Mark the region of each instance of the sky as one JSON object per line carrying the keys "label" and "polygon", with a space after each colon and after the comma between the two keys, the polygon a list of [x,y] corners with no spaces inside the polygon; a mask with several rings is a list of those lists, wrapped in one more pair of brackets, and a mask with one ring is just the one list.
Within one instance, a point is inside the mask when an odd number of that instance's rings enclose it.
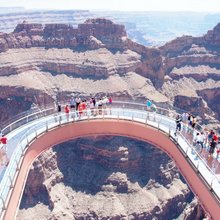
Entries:
{"label": "sky", "polygon": [[103,0],[0,0],[0,7],[24,7],[27,9],[35,9],[33,8],[42,9],[56,9],[65,10],[79,9],[100,10],[107,10],[130,11],[186,11],[209,12],[220,12],[220,0],[107,0],[109,1]]}

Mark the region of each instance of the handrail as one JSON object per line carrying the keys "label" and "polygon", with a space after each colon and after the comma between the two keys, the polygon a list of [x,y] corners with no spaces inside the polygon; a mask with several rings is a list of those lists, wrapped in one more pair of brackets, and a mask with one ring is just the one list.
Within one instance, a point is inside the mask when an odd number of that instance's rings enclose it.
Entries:
{"label": "handrail", "polygon": [[[4,135],[7,134],[13,130],[31,121],[33,121],[29,119],[31,118],[30,117],[34,116],[38,117],[39,114],[43,114],[47,112],[47,111],[51,111],[55,109],[51,107],[52,108],[49,108],[42,110],[32,113],[20,118],[13,122],[8,125],[1,130],[3,131],[1,131]],[[14,127],[12,126],[19,122],[22,122],[23,121],[25,122],[17,125],[19,126],[14,126]],[[47,114],[43,115],[45,116],[49,115]],[[34,120],[35,118],[32,119]],[[12,129],[13,127],[14,129]]]}
{"label": "handrail", "polygon": [[9,118],[11,119],[6,120],[1,123],[1,128],[3,128],[12,123],[15,121],[16,121],[28,115],[39,112],[43,111],[45,109],[52,107],[52,104],[51,103],[43,106],[39,106],[35,104],[34,106],[27,110],[17,114],[18,115],[14,115]]}
{"label": "handrail", "polygon": [[[39,111],[33,112],[30,113],[30,110],[27,111],[21,114],[22,117],[18,117],[21,115],[19,114],[16,116],[15,116],[17,119],[11,123],[5,126],[1,131],[4,135],[5,135],[12,131],[12,126],[21,121],[24,120],[24,122],[23,124],[25,124],[30,121],[28,119],[28,118],[40,114],[45,113],[50,110],[56,112],[56,110],[54,104],[55,103],[46,106],[48,107],[45,109],[38,108]],[[114,106],[117,104],[122,105],[127,105],[131,106],[133,105],[137,106],[142,107],[142,110],[146,109],[146,110],[150,110],[148,109],[147,109],[146,104],[137,102],[119,101],[115,101],[111,104]],[[157,106],[157,111],[167,111],[168,113],[168,115],[172,113],[175,115],[177,115],[176,111],[173,109],[168,109],[160,107]],[[197,123],[196,126],[200,128],[197,130],[203,130],[202,126],[201,125]],[[17,127],[16,125],[13,130],[22,125],[22,122],[20,125],[19,123]],[[46,117],[49,114],[45,114]],[[27,121],[25,121],[26,118]],[[22,115],[24,114],[25,116]]]}
{"label": "handrail", "polygon": [[[114,101],[114,103],[123,104],[134,105],[141,106],[145,109],[149,111],[149,108],[148,110],[146,104],[142,103],[135,102],[119,101]],[[180,113],[178,113],[179,109],[172,108],[170,109],[164,108],[159,106],[159,108],[157,105],[157,110],[164,110],[169,112],[167,113],[174,114],[174,118],[173,116],[174,119],[177,115],[182,115],[180,114],[184,112],[184,111]],[[202,129],[203,131],[203,126],[198,123],[196,123],[196,129],[201,131]]]}
{"label": "handrail", "polygon": [[[162,108],[158,108],[157,111],[158,113],[149,112],[144,104],[140,103],[120,102],[116,101],[114,105],[119,105],[120,109],[116,108],[112,106],[110,114],[105,114],[99,115],[95,118],[88,115],[81,118],[77,118],[77,112],[71,112],[69,117],[67,120],[66,114],[62,113],[58,115],[53,115],[54,111],[51,112],[52,108],[45,109],[43,117],[49,116],[45,118],[43,127],[41,127],[37,124],[32,127],[32,128],[27,130],[22,136],[12,156],[11,161],[6,171],[1,183],[0,196],[0,207],[2,207],[2,210],[7,207],[8,194],[16,176],[16,174],[20,167],[22,158],[27,148],[27,145],[37,137],[37,136],[51,128],[62,124],[72,122],[76,120],[94,120],[97,118],[106,118],[114,116],[120,117],[124,119],[131,120],[144,119],[146,123],[153,122],[160,118],[157,125],[149,124],[152,126],[160,128],[160,124],[163,125],[166,123],[162,120],[169,120],[169,136],[170,134],[170,125],[172,125],[172,131],[176,130],[175,129],[175,120],[170,118],[169,118],[171,111],[167,109]],[[220,181],[219,177],[209,168],[205,162],[195,150],[196,157],[197,155],[199,159],[205,165],[214,178],[212,178],[210,185],[211,189],[212,187],[215,178],[219,183]],[[28,117],[38,114],[38,112],[26,116],[14,122],[15,124],[20,121],[24,120]],[[184,135],[181,134],[180,137],[182,137],[189,147],[193,150],[193,148]],[[139,110],[125,107],[125,105],[133,106],[132,105],[141,107],[143,109]],[[199,167],[196,167],[198,165],[194,165],[200,173]],[[204,178],[208,184],[207,178]],[[105,108],[101,111],[105,112]],[[10,125],[6,126],[10,128]],[[53,123],[51,127],[51,122]],[[187,150],[185,153],[187,154]],[[220,197],[220,195],[217,196]]]}

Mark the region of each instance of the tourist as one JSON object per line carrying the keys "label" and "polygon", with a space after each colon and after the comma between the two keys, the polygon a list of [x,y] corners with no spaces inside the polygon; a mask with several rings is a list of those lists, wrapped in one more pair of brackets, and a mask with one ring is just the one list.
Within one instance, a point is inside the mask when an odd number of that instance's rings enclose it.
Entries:
{"label": "tourist", "polygon": [[79,103],[78,108],[79,118],[81,118],[82,114],[83,116],[84,104],[82,103],[83,102]]}
{"label": "tourist", "polygon": [[55,104],[57,112],[55,112],[54,117],[56,123],[58,119],[61,121],[62,117],[60,113],[61,113],[61,107],[60,103],[57,103]]}
{"label": "tourist", "polygon": [[148,99],[146,103],[147,109],[148,110],[152,109],[151,108],[152,102],[149,100]]}
{"label": "tourist", "polygon": [[83,115],[87,115],[87,111],[86,113],[87,108],[87,104],[85,103],[88,102],[84,99],[81,103],[82,106],[81,106],[83,113]]}
{"label": "tourist", "polygon": [[75,108],[75,103],[76,105],[74,97],[71,97],[70,102],[70,108],[73,109]]}
{"label": "tourist", "polygon": [[215,148],[217,144],[215,140],[213,138],[210,144],[209,155],[209,157],[213,155]]}
{"label": "tourist", "polygon": [[61,106],[58,102],[57,104],[57,112],[60,113],[61,111]]}
{"label": "tourist", "polygon": [[0,138],[0,143],[3,144],[4,149],[6,154],[7,154],[7,144],[8,140],[7,137],[2,134],[2,136]]}
{"label": "tourist", "polygon": [[211,130],[210,131],[208,135],[208,144],[210,144],[210,142],[211,142],[213,138],[214,132],[215,131]]}
{"label": "tourist", "polygon": [[154,104],[151,105],[151,109],[155,114],[157,110],[157,108],[155,104]]}
{"label": "tourist", "polygon": [[94,105],[95,108],[96,104],[96,100],[93,96],[92,101]]}
{"label": "tourist", "polygon": [[177,135],[177,133],[181,131],[181,125],[182,119],[181,115],[177,115],[176,118],[176,130],[175,135]]}
{"label": "tourist", "polygon": [[202,140],[201,136],[199,132],[196,132],[196,134],[193,139],[193,144],[196,149],[197,151],[199,147],[200,148]]}
{"label": "tourist", "polygon": [[182,115],[182,121],[183,123],[187,123],[188,117],[188,113],[184,112]]}
{"label": "tourist", "polygon": [[95,117],[98,113],[98,101],[96,101],[96,100],[93,96],[92,101],[94,105],[94,115]]}
{"label": "tourist", "polygon": [[194,116],[192,116],[192,125],[193,131],[195,129],[196,123],[196,117]]}
{"label": "tourist", "polygon": [[75,101],[75,105],[76,111],[78,111],[78,107],[81,101],[81,100],[78,96]]}
{"label": "tourist", "polygon": [[191,113],[189,113],[188,116],[188,125],[191,126],[192,126],[193,117]]}
{"label": "tourist", "polygon": [[108,96],[104,96],[102,99],[102,103],[103,105],[102,106],[103,110],[103,114],[107,114],[106,110],[106,106],[107,106],[109,101],[107,97]]}
{"label": "tourist", "polygon": [[112,103],[112,98],[113,97],[109,96],[108,101],[109,105],[113,104]]}
{"label": "tourist", "polygon": [[94,116],[95,116],[94,107],[95,107],[94,104],[93,99],[90,99],[89,106],[90,112],[91,110],[91,115]]}
{"label": "tourist", "polygon": [[200,139],[201,151],[201,153],[203,149],[206,141],[206,136],[204,132],[202,131],[200,135]]}
{"label": "tourist", "polygon": [[97,103],[98,105],[98,114],[101,115],[102,113],[102,107],[103,105],[101,97]]}
{"label": "tourist", "polygon": [[184,112],[182,115],[182,123],[183,129],[182,130],[186,132],[188,131],[187,121],[188,119],[188,113]]}
{"label": "tourist", "polygon": [[70,110],[68,105],[66,105],[64,109],[64,112],[65,110],[67,120],[69,120],[69,114]]}
{"label": "tourist", "polygon": [[209,146],[208,135],[208,131],[206,127],[203,131],[204,141],[204,145],[203,145],[205,149],[206,147],[206,150]]}
{"label": "tourist", "polygon": [[213,137],[212,138],[217,144],[218,140],[218,137],[216,133],[217,132],[213,132]]}
{"label": "tourist", "polygon": [[102,105],[103,109],[105,109],[107,104],[108,100],[106,96],[102,97]]}
{"label": "tourist", "polygon": [[69,110],[70,112],[69,107],[67,104],[64,109],[65,113],[68,114],[69,114]]}

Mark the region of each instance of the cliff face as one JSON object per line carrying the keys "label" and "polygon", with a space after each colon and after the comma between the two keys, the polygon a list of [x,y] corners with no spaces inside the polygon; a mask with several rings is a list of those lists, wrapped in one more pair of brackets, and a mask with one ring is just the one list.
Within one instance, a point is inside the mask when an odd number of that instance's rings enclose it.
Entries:
{"label": "cliff face", "polygon": [[[192,66],[191,70],[193,73],[193,67],[197,67],[201,65],[207,66],[207,74],[213,74],[213,77],[219,80],[219,71],[214,70],[219,68],[220,61],[219,56],[219,52],[220,54],[219,48],[220,42],[219,38],[220,30],[220,24],[218,24],[213,30],[209,31],[205,35],[201,37],[183,36],[165,44],[164,46],[160,47],[161,53],[165,58],[164,65],[165,70],[167,74],[173,73],[173,68],[181,69],[179,68],[186,66]],[[190,70],[188,70],[188,75],[197,78],[193,75],[190,75]],[[183,71],[182,75],[187,77]],[[198,73],[198,67],[197,70]],[[199,80],[199,75],[198,78]]]}
{"label": "cliff face", "polygon": [[[99,19],[89,19],[85,21],[85,23],[78,25],[78,28],[74,28],[70,25],[62,24],[47,24],[44,26],[41,24],[30,24],[26,23],[18,24],[13,33],[9,34],[2,35],[2,42],[4,42],[0,51],[4,51],[10,48],[16,48],[41,47],[53,47],[62,48],[67,47],[69,48],[84,47],[87,49],[93,49],[103,47],[115,48],[124,46],[120,43],[121,37],[126,36],[126,32],[123,25],[117,25],[109,20],[103,19],[97,18]],[[90,38],[91,35],[94,38]]]}
{"label": "cliff face", "polygon": [[[17,219],[31,219],[31,215],[35,219],[59,219],[63,218],[68,219],[102,219],[106,218],[111,219],[151,219],[156,217],[159,219],[165,219],[176,218],[183,213],[187,202],[191,201],[192,195],[185,184],[179,178],[179,174],[172,161],[163,153],[159,150],[145,143],[126,138],[105,136],[106,137],[80,139],[57,146],[52,150],[50,149],[37,159],[34,163],[28,177],[19,213]],[[36,214],[40,208],[45,211],[39,215]],[[191,219],[196,216],[190,216]]]}
{"label": "cliff face", "polygon": [[[155,83],[163,80],[162,61],[159,50],[147,48],[128,39],[126,33],[124,26],[115,24],[109,20],[99,18],[95,19],[88,19],[83,24],[79,24],[77,29],[65,24],[48,24],[44,26],[41,24],[30,24],[26,23],[18,24],[13,33],[8,34],[0,33],[0,59],[4,61],[0,66],[0,75],[6,75],[15,74],[26,71],[39,69],[43,71],[48,71],[56,73],[65,73],[73,75],[107,78],[110,74],[123,74],[127,72],[132,71],[149,78]],[[11,56],[16,53],[22,57],[22,58],[12,62],[9,61]],[[54,56],[54,50],[63,58],[58,60]],[[88,51],[94,52],[95,56],[87,56]],[[106,59],[103,59],[106,52]],[[105,48],[105,53],[101,48]],[[125,56],[121,58],[120,55]],[[46,55],[51,54],[51,56]]]}
{"label": "cliff face", "polygon": [[0,99],[0,103],[1,107],[0,112],[0,121],[5,123],[1,123],[1,128],[10,122],[14,122],[13,121],[14,116],[18,115],[18,114],[28,110],[31,108],[33,103],[35,103],[46,106],[48,102],[50,104],[53,100],[51,96],[50,96],[46,93],[40,90],[36,89],[30,89],[22,87],[19,88],[11,86],[1,86]]}
{"label": "cliff face", "polygon": [[[220,106],[218,102],[218,93],[215,92],[220,89],[219,79],[220,81],[220,52],[219,47],[220,43],[219,39],[220,33],[220,23],[212,30],[208,31],[205,35],[201,37],[183,36],[165,44],[164,46],[160,47],[161,54],[164,58],[163,67],[167,80],[163,85],[163,94],[166,94],[174,100],[174,105],[178,107],[195,113],[200,115],[204,118],[209,118],[209,116],[220,118],[220,114],[219,110]],[[190,106],[185,104],[191,102]],[[192,99],[189,97],[195,97]]]}

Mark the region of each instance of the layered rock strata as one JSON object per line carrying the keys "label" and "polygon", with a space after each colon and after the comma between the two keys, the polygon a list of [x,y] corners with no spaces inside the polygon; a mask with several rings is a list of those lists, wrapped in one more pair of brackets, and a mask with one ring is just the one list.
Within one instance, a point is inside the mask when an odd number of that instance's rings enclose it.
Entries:
{"label": "layered rock strata", "polygon": [[[14,32],[8,34],[4,33],[0,33],[0,70],[1,84],[3,87],[12,84],[16,87],[25,87],[42,90],[50,96],[62,97],[61,92],[65,94],[79,94],[80,92],[73,89],[69,89],[69,85],[73,78],[79,82],[78,78],[82,78],[86,80],[82,85],[73,86],[79,88],[83,87],[87,88],[86,84],[90,81],[97,82],[110,81],[118,75],[123,78],[130,74],[143,76],[145,82],[148,77],[146,88],[137,89],[142,92],[129,91],[128,86],[122,86],[117,90],[117,94],[122,96],[128,94],[137,97],[147,97],[158,102],[167,102],[171,105],[174,104],[178,107],[183,107],[187,111],[191,110],[176,102],[176,95],[188,98],[193,96],[196,99],[201,99],[206,109],[204,113],[211,112],[212,110],[219,109],[219,104],[215,102],[216,108],[209,105],[217,98],[212,95],[213,100],[206,100],[201,96],[206,90],[219,89],[219,41],[218,37],[219,33],[219,25],[201,37],[184,36],[170,42],[159,48],[148,48],[128,39],[124,26],[115,24],[107,19],[88,19],[83,24],[79,24],[77,28],[70,25],[62,24],[48,24],[44,25],[35,23],[30,24],[25,22],[18,24]],[[63,85],[62,81],[52,83],[44,82],[48,79],[52,81],[50,74],[56,78],[60,78],[61,75],[66,78]],[[151,92],[144,94],[144,90],[148,91],[152,86],[159,90],[154,98]],[[31,79],[41,75],[40,80],[44,80],[42,83],[31,82]],[[86,95],[94,94],[94,91],[89,89],[82,92]],[[210,114],[219,118],[220,114],[217,111]],[[136,80],[132,79],[132,83],[136,84]],[[106,93],[103,89],[100,94]],[[36,102],[32,98],[31,102]],[[38,99],[37,103],[42,102]],[[156,89],[150,89],[152,91]]]}
{"label": "layered rock strata", "polygon": [[[154,218],[161,219],[167,219],[176,218],[183,212],[188,202],[192,200],[192,195],[185,184],[180,179],[179,174],[172,161],[162,152],[146,143],[125,138],[105,136],[104,137],[80,139],[54,147],[46,152],[35,161],[29,174],[20,209],[17,219],[40,219],[44,218],[49,219],[150,219]],[[37,214],[39,209],[44,211],[39,215]],[[188,219],[193,219],[192,213]]]}
{"label": "layered rock strata", "polygon": [[[3,62],[0,68],[0,74],[8,75],[35,69],[45,70],[58,73],[76,74],[87,75],[95,77],[101,75],[101,77],[105,77],[113,73],[121,74],[130,71],[134,71],[146,77],[146,76],[150,78],[155,82],[156,77],[163,81],[163,74],[161,68],[161,59],[159,51],[157,49],[147,48],[128,39],[124,26],[115,24],[109,20],[99,18],[97,19],[88,19],[83,24],[79,24],[77,29],[65,24],[48,24],[44,26],[41,24],[32,24],[24,23],[17,25],[13,33],[8,34],[4,33],[0,33],[0,52],[7,52],[5,53],[0,53],[7,56],[2,58]],[[24,53],[34,54],[33,49],[31,49],[36,47],[44,50],[46,54],[53,54],[49,48],[58,48],[62,50],[55,50],[62,55],[62,60],[58,63],[47,57],[39,55],[41,59],[36,58],[31,56],[29,59],[23,59],[23,63],[18,62],[14,62],[14,65],[8,62],[7,55],[12,56],[17,53],[22,53],[21,48],[31,48],[25,50]],[[117,62],[118,58],[116,56],[121,54],[126,54],[130,55],[125,64],[121,64]],[[101,48],[106,48],[112,57],[108,57],[108,63],[101,59],[106,55],[102,52]],[[95,61],[83,52],[92,50],[95,55],[96,59]],[[61,48],[70,48],[64,53]],[[77,55],[78,57],[75,62],[71,62]],[[6,65],[4,65],[4,59],[6,59]],[[35,53],[39,53],[37,48]],[[14,50],[15,48],[20,50]]]}
{"label": "layered rock strata", "polygon": [[[167,74],[171,73],[175,77],[177,75],[181,75],[187,77],[192,77],[199,80],[204,80],[208,77],[219,80],[219,66],[220,62],[219,55],[220,52],[219,47],[220,43],[219,39],[220,25],[219,23],[213,30],[209,31],[205,35],[201,37],[183,36],[165,44],[164,46],[160,47],[161,53],[165,58],[164,63],[165,70]],[[177,74],[177,70],[178,70],[179,74]]]}

